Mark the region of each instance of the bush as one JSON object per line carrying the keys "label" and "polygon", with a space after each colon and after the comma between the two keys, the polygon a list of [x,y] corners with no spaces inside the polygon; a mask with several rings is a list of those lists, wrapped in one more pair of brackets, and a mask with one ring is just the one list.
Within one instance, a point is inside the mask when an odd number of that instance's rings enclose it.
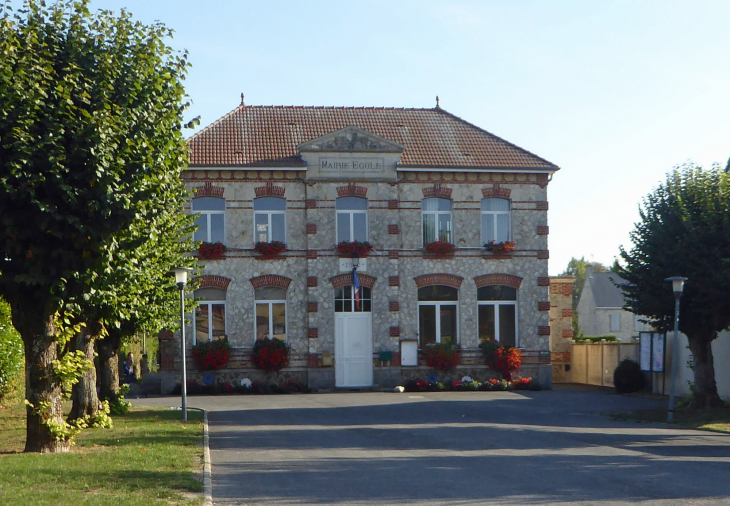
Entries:
{"label": "bush", "polygon": [[509,381],[513,380],[511,374],[521,366],[522,362],[521,350],[511,347],[500,346],[497,342],[489,340],[485,340],[480,343],[480,349],[485,360],[486,365],[490,368],[501,373],[503,379]]}
{"label": "bush", "polygon": [[635,392],[641,390],[644,385],[644,376],[640,368],[639,364],[629,359],[625,359],[619,363],[614,372],[614,385],[617,393],[621,394]]}
{"label": "bush", "polygon": [[422,353],[428,366],[441,371],[446,372],[455,368],[461,361],[460,349],[456,346],[448,344],[430,344],[423,348]]}
{"label": "bush", "polygon": [[15,329],[12,324],[9,304],[0,298],[0,404],[4,404],[4,401],[17,400],[24,395],[23,387],[24,386],[20,380],[22,375],[24,362],[24,350],[22,341],[19,334]]}

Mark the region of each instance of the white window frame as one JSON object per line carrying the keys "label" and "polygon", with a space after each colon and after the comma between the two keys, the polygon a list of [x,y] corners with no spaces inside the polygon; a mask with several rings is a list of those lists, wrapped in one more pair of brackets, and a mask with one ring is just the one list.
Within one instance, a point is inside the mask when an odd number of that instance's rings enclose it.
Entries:
{"label": "white window frame", "polygon": [[[435,219],[437,237],[428,243],[440,240],[438,229],[440,215],[448,215],[451,226],[450,234],[451,236],[447,242],[455,244],[454,239],[453,203],[451,199],[440,197],[428,197],[421,200],[421,237],[424,247],[427,243],[425,240],[425,215],[433,215]],[[423,209],[425,201],[430,199],[442,200],[450,202],[450,210],[446,211],[427,211]]]}
{"label": "white window frame", "polygon": [[477,322],[477,342],[481,342],[479,334],[479,306],[494,306],[494,312],[495,318],[494,322],[495,326],[495,341],[500,343],[500,323],[499,306],[515,306],[515,348],[519,348],[519,317],[517,300],[490,300],[488,301],[478,301]]}
{"label": "white window frame", "polygon": [[258,340],[257,311],[257,307],[260,305],[268,305],[269,325],[269,335],[268,339],[271,340],[274,338],[273,327],[273,315],[272,304],[283,304],[284,306],[285,327],[286,339],[285,341],[288,346],[289,342],[289,333],[288,310],[288,305],[286,300],[262,300],[260,301],[256,300],[254,310],[254,332],[255,340]]}
{"label": "white window frame", "polygon": [[509,210],[505,211],[481,211],[481,218],[482,222],[480,224],[481,232],[483,232],[483,223],[485,219],[491,218],[493,222],[493,229],[495,233],[495,237],[487,238],[482,235],[481,240],[482,244],[485,244],[491,241],[497,242],[497,237],[496,239],[498,215],[508,215],[508,236],[507,241],[511,241],[512,236],[511,232],[512,228],[511,211],[511,199],[504,199],[496,197],[489,197],[487,198],[483,198],[480,202],[480,210],[485,200],[506,200],[509,206]]}
{"label": "white window frame", "polygon": [[[211,243],[211,233],[212,229],[211,224],[211,215],[223,215],[223,239],[222,243],[225,245],[227,236],[226,231],[226,222],[225,217],[227,205],[225,199],[217,197],[206,197],[193,198],[191,203],[192,215],[199,215],[206,218],[207,226],[207,235],[206,239],[200,239],[204,242]],[[195,210],[195,201],[200,198],[212,198],[222,200],[224,204],[224,210]],[[195,231],[193,236],[199,231]]]}
{"label": "white window frame", "polygon": [[[621,315],[619,314],[609,314],[609,332],[620,332],[621,330]],[[613,324],[615,320],[617,323],[617,329],[616,327],[615,329]]]}
{"label": "white window frame", "polygon": [[208,342],[213,342],[212,305],[224,305],[224,335],[227,335],[228,324],[227,323],[228,313],[225,300],[202,300],[198,302],[198,307],[194,310],[192,319],[193,323],[193,345],[197,345],[197,310],[205,306],[207,310],[209,324],[208,333]]}
{"label": "white window frame", "polygon": [[[369,203],[366,198],[358,197],[348,197],[351,198],[358,198],[365,201],[366,209],[362,210],[350,210],[344,209],[342,210],[336,209],[336,217],[335,226],[338,243],[343,241],[354,242],[354,218],[355,214],[363,214],[365,217],[365,242],[369,241],[369,218],[368,214],[369,208]],[[341,215],[349,214],[349,230],[350,234],[349,238],[343,238],[339,237],[339,228],[338,226],[340,214]],[[334,206],[337,207],[337,202]],[[339,197],[338,199],[344,197]]]}
{"label": "white window frame", "polygon": [[[354,285],[344,285],[342,288],[349,286],[351,287],[350,301],[351,303],[352,311],[338,311],[335,309],[335,314],[372,314],[372,288],[361,286],[361,290],[366,287],[370,291],[370,297],[367,299],[361,297],[361,310],[355,310],[355,289]],[[371,309],[365,312],[363,302],[364,300],[369,300]],[[335,289],[335,297],[332,298],[334,304],[339,300],[345,301],[348,299],[337,299],[336,297],[337,289]],[[336,308],[336,303],[334,307]]]}
{"label": "white window frame", "polygon": [[459,306],[458,296],[456,301],[419,301],[418,304],[418,338],[418,342],[420,347],[420,336],[421,332],[420,325],[420,306],[436,306],[436,344],[441,344],[441,325],[440,308],[442,305],[449,306],[456,306],[456,345],[460,344]]}
{"label": "white window frame", "polygon": [[[272,224],[272,215],[283,215],[284,219],[284,239],[283,243],[287,243],[287,220],[286,216],[287,208],[287,202],[285,198],[277,197],[258,197],[253,200],[252,207],[254,208],[253,217],[253,232],[254,230],[253,239],[255,245],[258,241],[258,232],[256,229],[256,217],[259,215],[267,215],[267,242],[272,242],[272,233],[273,229]],[[263,210],[255,211],[255,201],[262,198],[275,198],[284,201],[284,210]]]}

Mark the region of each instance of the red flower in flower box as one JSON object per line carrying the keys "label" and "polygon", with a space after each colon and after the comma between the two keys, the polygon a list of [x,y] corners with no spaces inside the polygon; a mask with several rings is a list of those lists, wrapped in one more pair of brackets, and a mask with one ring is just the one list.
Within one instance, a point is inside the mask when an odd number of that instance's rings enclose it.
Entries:
{"label": "red flower in flower box", "polygon": [[460,348],[447,344],[433,344],[425,347],[422,352],[428,366],[444,372],[454,369],[461,361]]}
{"label": "red flower in flower box", "polygon": [[231,347],[226,336],[222,339],[216,340],[209,342],[200,342],[193,346],[192,352],[194,361],[199,370],[213,370],[221,368],[227,364],[231,355]]}
{"label": "red flower in flower box", "polygon": [[286,251],[286,244],[279,241],[274,241],[270,242],[257,242],[254,247],[254,251],[260,254],[262,259],[270,259],[277,258],[282,252]]}
{"label": "red flower in flower box", "polygon": [[289,351],[285,342],[278,339],[260,339],[255,342],[253,351],[250,359],[255,368],[267,371],[279,371],[288,364],[289,356]]}
{"label": "red flower in flower box", "polygon": [[500,242],[490,241],[484,245],[486,250],[491,252],[495,255],[508,255],[512,253],[515,247],[515,241],[504,241]]}
{"label": "red flower in flower box", "polygon": [[225,245],[220,242],[213,243],[203,242],[200,246],[198,252],[198,256],[200,259],[215,260],[222,259],[226,249]]}
{"label": "red flower in flower box", "polygon": [[445,241],[440,240],[431,242],[424,245],[424,250],[428,256],[436,258],[448,258],[452,257],[455,251],[456,247],[454,244]]}
{"label": "red flower in flower box", "polygon": [[485,359],[486,365],[502,374],[503,379],[511,381],[511,373],[521,367],[522,359],[521,351],[517,348],[501,346],[493,341],[487,340],[480,343],[480,348]]}
{"label": "red flower in flower box", "polygon": [[354,255],[360,258],[366,258],[374,248],[369,242],[353,241],[343,241],[338,243],[335,248],[340,257],[345,258],[350,258]]}

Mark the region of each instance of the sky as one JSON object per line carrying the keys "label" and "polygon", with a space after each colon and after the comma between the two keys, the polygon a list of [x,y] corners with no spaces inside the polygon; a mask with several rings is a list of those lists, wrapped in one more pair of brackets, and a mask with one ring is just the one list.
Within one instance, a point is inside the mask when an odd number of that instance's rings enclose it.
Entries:
{"label": "sky", "polygon": [[188,51],[191,64],[185,87],[193,103],[187,118],[200,116],[200,129],[239,106],[241,92],[249,105],[302,105],[434,107],[437,94],[442,108],[561,167],[548,187],[550,275],[562,273],[572,256],[611,265],[621,245],[630,250],[630,232],[639,218],[639,204],[675,166],[690,161],[707,168],[717,162],[724,167],[730,155],[730,1],[637,0],[604,2],[527,0],[343,2],[339,1],[91,0],[91,9],[126,9],[145,24],[158,20],[176,31],[170,46]]}

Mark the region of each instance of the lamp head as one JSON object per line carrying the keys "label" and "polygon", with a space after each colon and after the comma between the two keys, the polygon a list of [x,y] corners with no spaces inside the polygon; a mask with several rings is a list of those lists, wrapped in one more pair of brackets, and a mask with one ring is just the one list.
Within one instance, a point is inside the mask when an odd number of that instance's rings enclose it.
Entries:
{"label": "lamp head", "polygon": [[664,280],[672,283],[672,287],[675,297],[680,297],[683,291],[685,281],[689,278],[679,276],[669,277]]}
{"label": "lamp head", "polygon": [[352,264],[354,269],[358,269],[357,268],[359,265],[359,261],[360,259],[358,254],[356,253],[358,252],[353,251],[352,256]]}
{"label": "lamp head", "polygon": [[176,282],[179,286],[183,287],[187,283],[188,273],[193,271],[193,268],[181,267],[176,267],[172,269],[174,273]]}

